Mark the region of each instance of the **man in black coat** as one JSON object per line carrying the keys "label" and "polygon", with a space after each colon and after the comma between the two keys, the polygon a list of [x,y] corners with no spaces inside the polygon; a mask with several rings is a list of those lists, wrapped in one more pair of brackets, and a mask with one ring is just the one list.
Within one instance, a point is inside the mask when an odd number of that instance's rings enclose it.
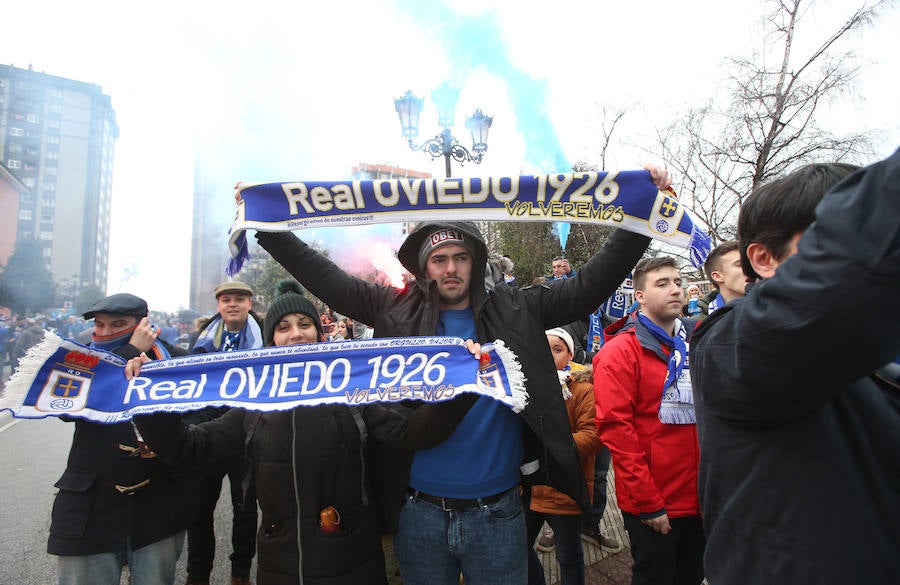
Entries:
{"label": "man in black coat", "polygon": [[[402,480],[397,490],[386,493],[382,503],[389,508],[388,527],[397,529],[394,543],[405,585],[456,585],[461,571],[467,583],[523,583],[527,580],[525,529],[517,488],[520,483],[550,485],[569,495],[587,512],[589,500],[577,450],[573,440],[555,366],[546,341],[545,329],[566,324],[590,313],[613,292],[650,243],[646,237],[618,230],[575,276],[552,285],[519,289],[491,279],[493,286],[486,291],[485,277],[488,252],[479,230],[470,222],[426,222],[416,227],[397,253],[402,265],[417,278],[402,290],[380,286],[352,277],[290,233],[257,233],[260,244],[313,294],[340,313],[373,325],[376,337],[450,335],[466,339],[478,355],[477,345],[500,339],[520,358],[530,400],[520,418],[488,397],[479,399],[450,437],[435,448],[416,452],[412,458],[391,457],[378,467],[382,475]],[[650,172],[660,189],[668,185],[668,173],[654,169]]]}
{"label": "man in black coat", "polygon": [[900,273],[900,154],[898,150],[888,159],[861,170],[842,164],[812,164],[757,188],[741,209],[738,226],[742,264],[747,275],[761,280],[743,297],[714,312],[694,333],[690,359],[701,451],[699,486],[707,540],[705,570],[710,584],[793,584],[900,583],[900,449],[900,390],[871,373],[900,354],[900,303],[896,302]]}
{"label": "man in black coat", "polygon": [[[145,446],[133,423],[103,424],[74,419],[75,430],[65,472],[55,485],[59,490],[53,505],[48,552],[58,556],[59,583],[67,585],[94,585],[100,583],[119,583],[122,566],[128,564],[134,582],[172,584],[186,529],[195,516],[193,494],[196,488],[194,477],[166,466]],[[158,331],[147,319],[148,309],[145,300],[124,292],[101,299],[84,314],[85,319],[94,319],[93,347],[110,351],[127,360],[144,352],[153,359],[164,359],[172,354],[171,348],[157,339]]]}

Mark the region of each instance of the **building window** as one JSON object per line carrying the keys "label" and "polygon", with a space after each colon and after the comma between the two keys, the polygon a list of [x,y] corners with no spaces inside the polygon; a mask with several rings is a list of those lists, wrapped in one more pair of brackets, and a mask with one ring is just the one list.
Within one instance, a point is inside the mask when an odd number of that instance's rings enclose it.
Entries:
{"label": "building window", "polygon": [[27,82],[23,81],[17,81],[15,85],[16,89],[27,89],[28,87]]}
{"label": "building window", "polygon": [[60,142],[60,137],[58,136],[52,135],[48,135],[47,138],[47,142],[51,144],[59,144]]}
{"label": "building window", "polygon": [[58,171],[59,170],[55,167],[48,167],[44,169],[45,175],[56,176]]}
{"label": "building window", "polygon": [[31,177],[26,177],[22,179],[22,183],[28,187],[32,189],[35,185],[35,179]]}
{"label": "building window", "polygon": [[56,184],[52,183],[45,183],[43,187],[44,191],[51,191],[55,192],[56,190]]}
{"label": "building window", "polygon": [[47,122],[47,127],[53,129],[59,129],[60,127],[60,121],[56,120],[51,120]]}
{"label": "building window", "polygon": [[10,169],[20,169],[22,165],[21,166],[21,161],[16,159],[8,159],[7,163],[7,167]]}
{"label": "building window", "polygon": [[33,210],[29,209],[21,209],[19,212],[19,220],[29,221],[33,219]]}
{"label": "building window", "polygon": [[56,104],[52,104],[48,106],[48,110],[53,113],[61,113],[62,109],[60,105]]}
{"label": "building window", "polygon": [[28,114],[26,120],[30,123],[37,123],[39,122],[39,118],[37,114],[31,113],[29,114]]}
{"label": "building window", "polygon": [[45,156],[47,159],[51,159],[54,160],[58,159],[58,152],[52,151],[48,151]]}
{"label": "building window", "polygon": [[40,235],[39,234],[39,239],[45,241],[52,241],[53,239],[53,235],[52,231],[41,230]]}
{"label": "building window", "polygon": [[16,127],[10,127],[9,132],[10,136],[16,136],[21,137],[25,135],[25,131],[23,129]]}
{"label": "building window", "polygon": [[52,248],[50,247],[46,247],[42,249],[42,256],[45,258],[50,258],[52,255]]}

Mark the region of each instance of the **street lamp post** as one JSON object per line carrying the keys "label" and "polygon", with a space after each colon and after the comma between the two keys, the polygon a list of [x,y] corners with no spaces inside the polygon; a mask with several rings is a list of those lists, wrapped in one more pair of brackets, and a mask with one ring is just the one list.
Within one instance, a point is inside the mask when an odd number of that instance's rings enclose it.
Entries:
{"label": "street lamp post", "polygon": [[493,118],[486,115],[479,109],[466,119],[466,127],[472,135],[472,147],[471,151],[459,143],[450,130],[454,123],[454,113],[459,91],[444,84],[432,93],[438,107],[439,123],[442,129],[437,135],[421,144],[415,144],[415,139],[418,135],[419,118],[423,108],[424,99],[414,95],[408,90],[403,96],[394,100],[404,137],[412,150],[426,152],[434,159],[443,156],[445,160],[445,173],[447,178],[451,177],[451,158],[462,164],[468,162],[481,163],[487,147],[488,134]]}

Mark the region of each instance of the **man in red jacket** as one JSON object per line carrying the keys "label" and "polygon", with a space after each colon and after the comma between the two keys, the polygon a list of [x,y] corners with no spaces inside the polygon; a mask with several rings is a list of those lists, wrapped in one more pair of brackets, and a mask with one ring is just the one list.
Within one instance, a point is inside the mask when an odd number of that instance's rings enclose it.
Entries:
{"label": "man in red jacket", "polygon": [[633,585],[664,584],[698,585],[704,578],[702,561],[705,544],[697,491],[699,452],[688,362],[688,333],[693,323],[679,319],[683,302],[682,282],[675,260],[669,257],[643,259],[634,269],[635,296],[640,309],[607,328],[608,339],[593,360],[597,423],[601,441],[610,448],[614,467],[617,498],[630,539],[633,559]]}

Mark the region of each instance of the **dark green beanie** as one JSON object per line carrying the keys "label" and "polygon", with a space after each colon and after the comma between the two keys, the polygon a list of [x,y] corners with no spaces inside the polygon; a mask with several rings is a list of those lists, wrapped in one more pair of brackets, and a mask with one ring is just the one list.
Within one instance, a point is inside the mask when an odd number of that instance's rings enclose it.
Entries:
{"label": "dark green beanie", "polygon": [[263,326],[264,345],[268,347],[273,345],[274,329],[285,314],[298,313],[309,316],[314,322],[320,339],[322,338],[323,332],[319,313],[311,301],[303,295],[304,291],[300,284],[294,280],[283,279],[276,284],[276,297],[269,307],[266,313]]}

